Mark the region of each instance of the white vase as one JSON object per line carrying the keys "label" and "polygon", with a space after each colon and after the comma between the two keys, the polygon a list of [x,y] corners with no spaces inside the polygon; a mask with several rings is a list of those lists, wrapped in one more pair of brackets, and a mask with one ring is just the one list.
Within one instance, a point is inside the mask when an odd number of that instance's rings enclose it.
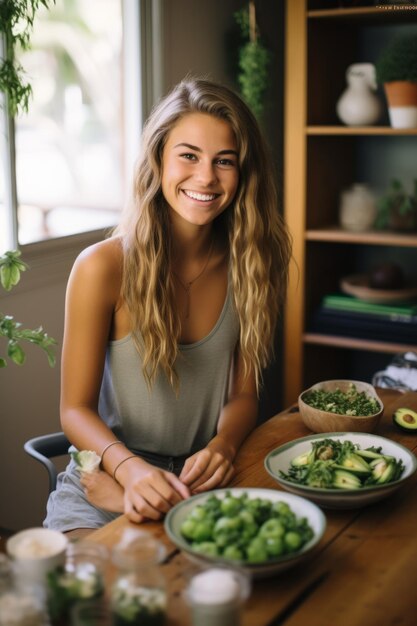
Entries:
{"label": "white vase", "polygon": [[375,65],[368,63],[359,63],[348,66],[346,73],[347,87],[342,94],[337,103],[336,109],[338,116],[342,122],[349,126],[355,126],[372,125],[380,120],[383,109],[382,104],[380,99],[375,92],[377,88],[376,80]]}
{"label": "white vase", "polygon": [[341,197],[339,213],[339,218],[341,226],[347,230],[356,231],[365,231],[371,228],[375,221],[377,213],[376,198],[374,194],[366,184],[355,183],[348,189],[341,193]]}

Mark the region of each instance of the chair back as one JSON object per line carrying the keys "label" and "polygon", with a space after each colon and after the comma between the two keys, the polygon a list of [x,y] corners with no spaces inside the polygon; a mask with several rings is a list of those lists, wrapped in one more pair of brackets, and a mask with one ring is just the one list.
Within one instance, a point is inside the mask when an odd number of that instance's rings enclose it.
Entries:
{"label": "chair back", "polygon": [[64,432],[57,432],[35,437],[25,442],[24,449],[27,453],[41,463],[47,469],[49,480],[49,493],[55,490],[56,486],[58,470],[51,459],[55,457],[62,456],[68,454],[68,450],[71,445]]}

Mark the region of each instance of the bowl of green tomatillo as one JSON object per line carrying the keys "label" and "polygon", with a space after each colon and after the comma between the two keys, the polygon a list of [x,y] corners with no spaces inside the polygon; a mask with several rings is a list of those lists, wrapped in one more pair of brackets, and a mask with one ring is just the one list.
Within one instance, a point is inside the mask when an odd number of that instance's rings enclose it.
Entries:
{"label": "bowl of green tomatillo", "polygon": [[165,530],[170,540],[192,560],[203,565],[217,565],[243,568],[253,577],[258,578],[274,575],[296,565],[307,558],[320,540],[326,528],[326,519],[319,507],[305,498],[278,490],[254,488],[231,488],[215,490],[193,496],[181,502],[172,508],[167,515],[164,522]]}

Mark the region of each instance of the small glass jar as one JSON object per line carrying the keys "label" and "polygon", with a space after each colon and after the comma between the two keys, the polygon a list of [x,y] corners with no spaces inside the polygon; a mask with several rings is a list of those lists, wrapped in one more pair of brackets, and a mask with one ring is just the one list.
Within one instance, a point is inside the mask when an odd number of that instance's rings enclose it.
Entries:
{"label": "small glass jar", "polygon": [[131,540],[121,542],[113,550],[113,561],[118,571],[112,587],[110,600],[114,626],[162,626],[166,620],[167,596],[165,579],[159,566],[165,555],[166,551],[162,544],[153,538],[149,533],[138,531]]}
{"label": "small glass jar", "polygon": [[49,623],[46,610],[44,590],[40,586],[24,584],[20,581],[14,570],[12,562],[4,555],[0,553],[0,626],[44,626]]}
{"label": "small glass jar", "polygon": [[50,617],[53,624],[68,623],[69,615],[74,605],[80,602],[84,604],[102,597],[105,589],[105,582],[104,577],[106,564],[109,556],[107,548],[97,543],[82,540],[69,544],[65,568],[61,568],[50,574],[48,578],[48,604]]}

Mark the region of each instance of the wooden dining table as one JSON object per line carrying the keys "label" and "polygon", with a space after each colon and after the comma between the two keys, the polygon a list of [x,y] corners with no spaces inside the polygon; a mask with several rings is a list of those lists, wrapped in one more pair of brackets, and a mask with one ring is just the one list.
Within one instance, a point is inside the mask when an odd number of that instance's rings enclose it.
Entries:
{"label": "wooden dining table", "polygon": [[[391,496],[366,507],[346,510],[324,509],[327,525],[324,535],[308,559],[288,570],[267,578],[253,580],[250,596],[243,608],[241,626],[417,626],[417,471]],[[236,474],[230,486],[267,488],[277,490],[282,489],[264,469],[264,458],[271,450],[287,442],[311,434],[301,419],[297,406],[293,406],[273,417],[255,429],[243,444],[235,462]],[[183,593],[191,575],[196,571],[196,565],[168,539],[162,522],[146,522],[140,526],[164,544],[168,553],[160,567],[166,579],[169,599],[168,606],[167,626],[190,626],[191,618]],[[417,433],[401,431],[392,422],[393,411],[402,406],[417,410],[417,392],[401,393],[395,390],[377,389],[384,404],[384,413],[376,431],[378,435],[394,440],[416,453],[417,445]],[[88,538],[111,548],[120,540],[126,528],[138,528],[122,516],[102,528],[91,533]],[[109,581],[114,573],[109,565]]]}

